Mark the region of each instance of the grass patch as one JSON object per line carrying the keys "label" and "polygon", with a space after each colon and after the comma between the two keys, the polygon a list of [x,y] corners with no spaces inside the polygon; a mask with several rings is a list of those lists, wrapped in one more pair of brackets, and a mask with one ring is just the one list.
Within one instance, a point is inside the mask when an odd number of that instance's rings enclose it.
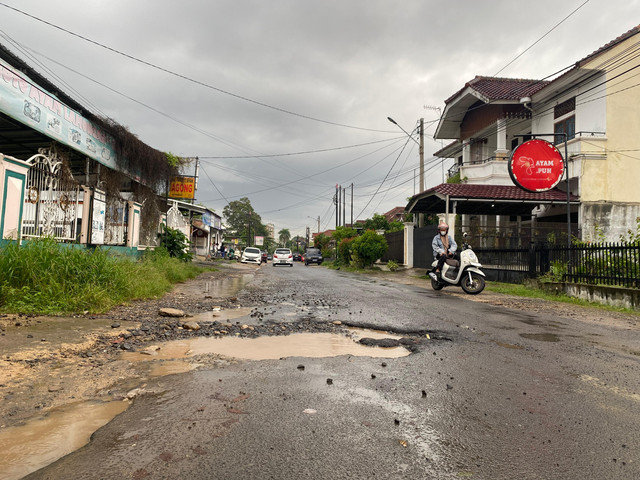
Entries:
{"label": "grass patch", "polygon": [[60,245],[52,239],[45,238],[26,242],[22,247],[14,243],[5,246],[0,253],[0,311],[5,313],[68,314],[88,311],[94,313],[105,312],[119,304],[138,299],[157,298],[170,290],[172,284],[193,278],[205,270],[197,266],[171,258],[164,249],[146,252],[142,260],[136,261],[131,258],[111,255],[104,249],[89,250]]}
{"label": "grass patch", "polygon": [[543,290],[521,284],[514,284],[495,282],[487,282],[485,289],[488,291],[515,296],[540,299],[576,305],[586,307],[596,308],[608,311],[618,312],[636,315],[640,315],[638,311],[631,309],[621,307],[617,307],[568,296],[565,293],[557,294],[548,293]]}

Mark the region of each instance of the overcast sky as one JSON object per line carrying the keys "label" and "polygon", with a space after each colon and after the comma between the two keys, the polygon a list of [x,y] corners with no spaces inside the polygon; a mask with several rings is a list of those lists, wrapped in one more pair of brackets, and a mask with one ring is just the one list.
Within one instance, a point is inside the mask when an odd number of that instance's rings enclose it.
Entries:
{"label": "overcast sky", "polygon": [[[155,149],[202,160],[197,200],[221,214],[226,203],[247,196],[265,223],[273,222],[277,231],[288,227],[292,234],[303,234],[307,225],[315,232],[319,215],[322,230],[335,226],[334,185],[354,186],[354,221],[404,205],[417,188],[418,148],[400,129],[386,120],[389,116],[410,133],[422,116],[425,120],[425,188],[441,183],[449,163],[431,159],[443,143],[433,140],[435,124],[445,100],[477,75],[540,79],[569,66],[640,23],[640,0],[536,0],[349,0],[308,2],[301,0],[242,1],[194,0],[94,0],[45,2],[41,0],[0,0],[0,41],[93,112],[114,119]],[[352,217],[347,203],[347,222]],[[35,19],[6,6],[40,18]]]}

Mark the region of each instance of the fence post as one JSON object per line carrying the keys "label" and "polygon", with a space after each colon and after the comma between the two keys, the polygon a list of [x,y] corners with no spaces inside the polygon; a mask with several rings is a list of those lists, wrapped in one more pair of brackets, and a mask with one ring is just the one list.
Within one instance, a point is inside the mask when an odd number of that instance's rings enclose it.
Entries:
{"label": "fence post", "polygon": [[404,264],[406,268],[414,268],[414,222],[404,222]]}
{"label": "fence post", "polygon": [[529,276],[532,278],[536,277],[537,272],[536,249],[533,240],[530,244],[528,254],[529,272]]}

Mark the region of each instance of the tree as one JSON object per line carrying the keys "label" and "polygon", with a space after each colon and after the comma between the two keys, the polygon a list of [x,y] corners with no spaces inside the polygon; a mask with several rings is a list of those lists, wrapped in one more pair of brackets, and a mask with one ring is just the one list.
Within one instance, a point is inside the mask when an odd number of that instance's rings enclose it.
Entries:
{"label": "tree", "polygon": [[283,247],[287,245],[287,244],[291,238],[291,235],[289,229],[281,229],[278,233],[278,238],[280,243]]}
{"label": "tree", "polygon": [[375,213],[371,219],[367,219],[364,224],[364,230],[388,230],[389,226],[389,223],[385,216]]}
{"label": "tree", "polygon": [[263,225],[260,215],[255,212],[248,198],[244,197],[239,200],[230,202],[223,210],[223,215],[225,218],[226,232],[226,236],[235,236],[248,242],[247,245],[252,245],[254,236],[267,236],[267,230],[265,225]]}

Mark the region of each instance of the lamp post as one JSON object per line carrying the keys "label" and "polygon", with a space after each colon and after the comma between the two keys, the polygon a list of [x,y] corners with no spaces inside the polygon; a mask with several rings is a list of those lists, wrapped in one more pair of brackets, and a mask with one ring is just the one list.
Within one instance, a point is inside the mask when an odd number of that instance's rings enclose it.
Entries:
{"label": "lamp post", "polygon": [[[388,121],[399,127],[402,131],[418,144],[419,148],[419,159],[420,177],[419,175],[420,183],[420,192],[423,192],[425,188],[424,181],[424,119],[420,117],[419,124],[419,136],[420,140],[419,142],[401,126],[393,119],[391,117],[387,117]],[[418,226],[422,228],[424,221],[424,214],[420,213],[418,216]]]}
{"label": "lamp post", "polygon": [[419,135],[420,141],[418,141],[408,132],[393,119],[391,117],[387,117],[388,121],[399,127],[407,136],[417,143],[419,147],[420,169],[420,192],[424,191],[424,119],[420,117],[419,124]]}

